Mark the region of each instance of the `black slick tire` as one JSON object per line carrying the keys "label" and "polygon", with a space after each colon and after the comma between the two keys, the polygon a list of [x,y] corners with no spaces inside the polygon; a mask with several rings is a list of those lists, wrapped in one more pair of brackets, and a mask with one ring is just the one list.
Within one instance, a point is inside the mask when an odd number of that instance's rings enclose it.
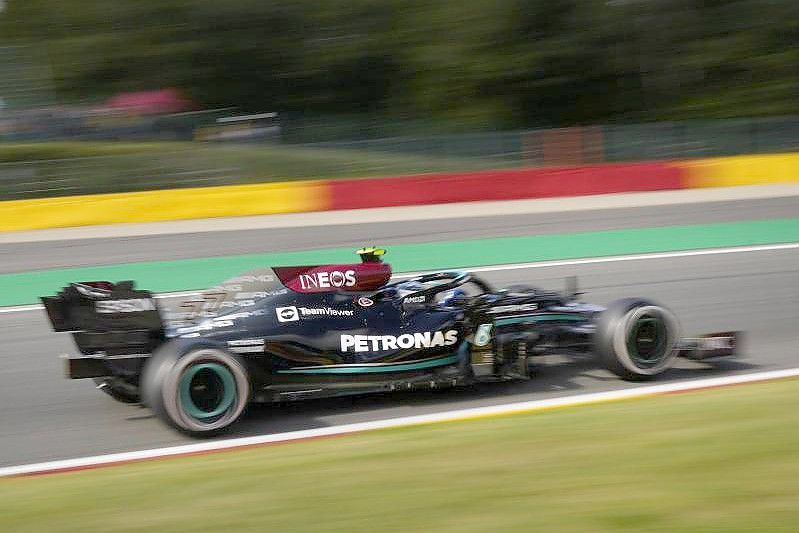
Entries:
{"label": "black slick tire", "polygon": [[241,416],[249,400],[250,394],[250,384],[246,367],[236,356],[217,346],[201,344],[170,343],[158,348],[145,365],[141,380],[142,400],[158,418],[178,430],[195,437],[210,437],[225,431]]}
{"label": "black slick tire", "polygon": [[640,298],[629,298],[614,301],[599,317],[595,337],[595,349],[605,367],[625,380],[640,381],[652,379],[670,368],[677,354],[677,345],[679,337],[679,323],[673,313],[664,307]]}

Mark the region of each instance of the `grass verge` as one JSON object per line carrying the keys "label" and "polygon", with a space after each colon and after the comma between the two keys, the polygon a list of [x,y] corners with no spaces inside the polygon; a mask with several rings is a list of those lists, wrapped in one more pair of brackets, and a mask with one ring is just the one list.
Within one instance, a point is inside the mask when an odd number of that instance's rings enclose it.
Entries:
{"label": "grass verge", "polygon": [[786,381],[547,412],[372,432],[352,436],[204,456],[173,459],[43,477],[0,480],[0,525],[4,531],[217,531],[221,530],[296,531],[422,531],[501,531],[730,530],[793,529],[799,519],[799,381]]}

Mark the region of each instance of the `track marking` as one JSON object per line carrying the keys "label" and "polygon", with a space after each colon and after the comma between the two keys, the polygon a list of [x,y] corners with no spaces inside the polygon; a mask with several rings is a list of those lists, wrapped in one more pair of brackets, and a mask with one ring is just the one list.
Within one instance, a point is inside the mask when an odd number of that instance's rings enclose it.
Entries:
{"label": "track marking", "polygon": [[34,311],[43,309],[43,306],[39,304],[35,304],[33,305],[29,305],[8,307],[0,308],[0,314],[7,313],[13,313]]}
{"label": "track marking", "polygon": [[[759,252],[799,249],[799,243],[759,245],[666,252],[572,259],[498,265],[492,265],[476,267],[460,267],[472,273],[543,268],[578,265],[610,263],[632,261],[668,259],[672,258]],[[25,305],[21,306],[0,307],[0,314],[35,311],[43,309],[43,305]],[[392,279],[405,279],[428,273],[446,270],[458,270],[458,268],[439,269],[405,273],[393,275]],[[157,298],[172,298],[189,296],[199,294],[200,290],[162,293],[155,296]]]}
{"label": "track marking", "polygon": [[[609,263],[631,261],[667,259],[671,258],[758,252],[799,249],[799,243],[787,243],[783,244],[759,245],[679,251],[601,257],[558,260],[477,267],[467,267],[468,272],[487,272],[513,270],[556,267],[564,266]],[[393,276],[395,278],[410,278],[426,272],[419,272],[405,273]],[[439,269],[434,272],[448,269]]]}
{"label": "track marking", "polygon": [[574,212],[666,206],[789,198],[799,196],[799,184],[794,183],[755,185],[605,194],[599,195],[452,203],[296,213],[215,218],[59,228],[5,232],[0,232],[0,243],[42,242],[81,239],[104,239],[137,236],[172,235],[192,233],[281,228],[314,227],[381,223],[538,214],[558,214]]}
{"label": "track marking", "polygon": [[264,445],[343,435],[375,430],[444,422],[463,421],[478,418],[500,416],[630,399],[749,383],[799,377],[799,368],[694,380],[594,393],[449,411],[306,430],[231,439],[152,449],[14,466],[0,468],[0,477],[55,473],[107,466],[160,458],[201,454]]}

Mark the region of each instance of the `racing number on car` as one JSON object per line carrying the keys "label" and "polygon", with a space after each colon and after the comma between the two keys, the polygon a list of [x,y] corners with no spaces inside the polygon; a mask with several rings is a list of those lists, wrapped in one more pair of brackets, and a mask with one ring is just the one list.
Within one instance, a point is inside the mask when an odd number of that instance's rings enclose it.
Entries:
{"label": "racing number on car", "polygon": [[489,343],[491,338],[490,333],[492,328],[492,324],[481,324],[477,329],[474,336],[474,344],[480,347],[485,346]]}

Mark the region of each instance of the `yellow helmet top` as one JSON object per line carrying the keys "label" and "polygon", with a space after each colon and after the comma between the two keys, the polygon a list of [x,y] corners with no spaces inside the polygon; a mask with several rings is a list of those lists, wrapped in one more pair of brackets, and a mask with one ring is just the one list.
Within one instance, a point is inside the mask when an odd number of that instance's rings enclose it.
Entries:
{"label": "yellow helmet top", "polygon": [[361,256],[362,260],[366,262],[369,261],[379,261],[381,256],[385,255],[386,251],[385,249],[375,247],[371,246],[372,247],[364,247],[356,251],[357,254]]}

